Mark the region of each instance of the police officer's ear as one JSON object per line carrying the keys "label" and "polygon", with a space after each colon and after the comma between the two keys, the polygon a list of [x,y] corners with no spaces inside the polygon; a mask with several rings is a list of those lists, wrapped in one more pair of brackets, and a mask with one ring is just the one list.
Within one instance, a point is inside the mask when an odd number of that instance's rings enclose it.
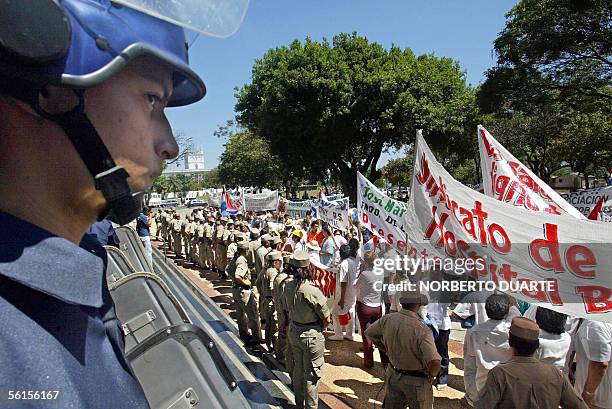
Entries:
{"label": "police officer's ear", "polygon": [[38,98],[38,106],[45,112],[54,115],[68,112],[75,108],[79,103],[79,99],[75,91],[69,88],[53,86],[54,85],[48,85],[40,90]]}

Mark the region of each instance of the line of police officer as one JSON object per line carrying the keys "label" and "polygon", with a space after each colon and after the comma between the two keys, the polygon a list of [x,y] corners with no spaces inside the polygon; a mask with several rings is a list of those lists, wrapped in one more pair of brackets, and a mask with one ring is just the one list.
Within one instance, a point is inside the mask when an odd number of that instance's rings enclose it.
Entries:
{"label": "line of police officer", "polygon": [[[221,277],[231,279],[240,338],[248,345],[255,347],[260,344],[267,343],[268,350],[274,353],[279,362],[285,365],[292,379],[297,408],[316,408],[318,404],[317,388],[324,360],[325,339],[322,331],[329,323],[330,312],[327,306],[327,299],[312,280],[309,257],[306,252],[284,254],[274,249],[281,243],[280,236],[275,233],[260,235],[260,231],[245,221],[234,221],[228,218],[196,211],[182,220],[175,208],[159,211],[157,217],[160,227],[160,234],[178,258],[185,258],[204,269],[217,271]],[[262,334],[262,323],[265,331],[265,339]]]}

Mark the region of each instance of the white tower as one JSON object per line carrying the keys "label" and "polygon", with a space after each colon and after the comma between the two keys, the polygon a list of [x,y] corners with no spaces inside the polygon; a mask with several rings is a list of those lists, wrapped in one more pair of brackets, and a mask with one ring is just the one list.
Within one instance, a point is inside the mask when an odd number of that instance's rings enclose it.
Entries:
{"label": "white tower", "polygon": [[191,151],[185,156],[185,170],[205,170],[204,163],[204,154],[202,148],[198,148]]}

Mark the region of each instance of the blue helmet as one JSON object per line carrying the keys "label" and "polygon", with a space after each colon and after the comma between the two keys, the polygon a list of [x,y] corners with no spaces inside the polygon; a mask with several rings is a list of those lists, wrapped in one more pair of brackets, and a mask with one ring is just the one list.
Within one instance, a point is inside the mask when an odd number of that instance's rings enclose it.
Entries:
{"label": "blue helmet", "polygon": [[174,90],[168,106],[186,105],[197,101],[204,97],[206,90],[202,79],[188,67],[188,49],[183,28],[173,24],[127,7],[115,5],[108,0],[63,0],[62,4],[66,11],[72,28],[71,43],[65,57],[48,67],[51,73],[61,69],[61,83],[75,88],[87,88],[101,83],[120,70],[133,58],[144,55],[156,57],[174,69]]}
{"label": "blue helmet", "polygon": [[[49,0],[21,0],[19,6],[1,5],[7,0],[0,0],[0,6],[13,8],[4,13],[7,19],[17,7],[28,8],[47,8],[39,14],[34,12],[17,27],[11,27],[11,22],[0,19],[0,24],[7,23],[4,30],[13,30],[25,34],[20,37],[0,33],[0,50],[3,45],[18,54],[53,51],[50,57],[24,64],[22,59],[12,64],[18,68],[7,74],[26,76],[28,81],[42,85],[50,84],[82,89],[98,85],[115,74],[134,58],[145,55],[155,57],[174,70],[174,91],[168,106],[180,106],[198,101],[205,95],[206,89],[202,80],[188,65],[188,52],[184,29],[179,26],[128,7],[122,6],[108,0],[62,0],[60,8]],[[64,26],[65,30],[60,33],[56,27],[51,33],[43,25]],[[62,44],[55,46],[49,37]],[[51,20],[52,13],[62,14]]]}
{"label": "blue helmet", "polygon": [[[173,70],[173,93],[167,106],[178,106],[190,104],[203,98],[206,92],[204,82],[188,65],[188,47],[183,27],[189,27],[208,34],[224,36],[223,29],[240,25],[249,0],[182,0],[178,1],[124,0],[0,0],[0,91],[27,102],[42,116],[60,125],[67,135],[93,177],[96,187],[108,201],[107,214],[122,225],[137,216],[141,206],[143,192],[131,192],[127,182],[128,174],[121,166],[117,166],[85,112],[83,90],[102,83],[124,68],[134,58],[142,56],[154,57]],[[67,112],[56,114],[47,113],[39,106],[38,96],[48,84],[73,88],[79,99],[79,104]]]}

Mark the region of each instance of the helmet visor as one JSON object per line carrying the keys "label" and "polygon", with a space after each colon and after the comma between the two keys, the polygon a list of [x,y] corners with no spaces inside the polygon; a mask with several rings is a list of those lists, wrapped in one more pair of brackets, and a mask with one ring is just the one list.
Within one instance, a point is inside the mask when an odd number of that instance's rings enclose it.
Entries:
{"label": "helmet visor", "polygon": [[222,38],[229,37],[237,31],[241,24],[248,8],[249,0],[111,0],[115,3],[131,8],[177,25],[209,36]]}

